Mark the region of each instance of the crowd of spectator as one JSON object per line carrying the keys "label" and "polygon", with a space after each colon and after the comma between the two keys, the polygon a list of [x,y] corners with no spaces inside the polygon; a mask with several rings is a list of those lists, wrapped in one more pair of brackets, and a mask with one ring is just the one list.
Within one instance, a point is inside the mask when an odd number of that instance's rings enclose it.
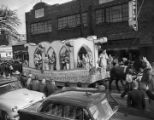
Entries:
{"label": "crowd of spectator", "polygon": [[18,73],[22,73],[22,63],[20,61],[14,60],[0,60],[0,73],[1,77],[6,78],[8,78],[12,75]]}

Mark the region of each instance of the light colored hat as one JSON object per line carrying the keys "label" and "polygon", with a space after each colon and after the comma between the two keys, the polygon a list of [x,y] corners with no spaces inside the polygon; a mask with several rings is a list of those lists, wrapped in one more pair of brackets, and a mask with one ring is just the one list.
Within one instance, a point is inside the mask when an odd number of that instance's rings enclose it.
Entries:
{"label": "light colored hat", "polygon": [[47,83],[46,82],[46,79],[44,77],[41,82],[43,84]]}
{"label": "light colored hat", "polygon": [[15,71],[14,75],[15,74],[17,74],[17,75],[21,73],[19,71]]}
{"label": "light colored hat", "polygon": [[31,77],[34,75],[30,74],[27,76]]}

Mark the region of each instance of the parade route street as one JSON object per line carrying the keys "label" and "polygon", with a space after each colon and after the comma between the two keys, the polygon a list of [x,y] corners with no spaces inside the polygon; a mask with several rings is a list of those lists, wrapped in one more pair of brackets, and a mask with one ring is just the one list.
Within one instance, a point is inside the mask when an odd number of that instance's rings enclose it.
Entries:
{"label": "parade route street", "polygon": [[[123,100],[120,96],[120,93],[112,92],[111,94],[119,104],[119,107],[120,105],[118,112],[110,119],[113,120],[152,120],[154,119],[154,115],[153,111],[151,111],[147,109],[144,111],[142,111],[134,109],[129,109],[128,110],[126,101],[127,97],[123,98]],[[146,100],[147,102],[147,99]]]}
{"label": "parade route street", "polygon": [[151,119],[142,117],[131,115],[130,114],[126,116],[124,113],[117,112],[113,117],[114,118],[109,119],[112,120],[153,120]]}

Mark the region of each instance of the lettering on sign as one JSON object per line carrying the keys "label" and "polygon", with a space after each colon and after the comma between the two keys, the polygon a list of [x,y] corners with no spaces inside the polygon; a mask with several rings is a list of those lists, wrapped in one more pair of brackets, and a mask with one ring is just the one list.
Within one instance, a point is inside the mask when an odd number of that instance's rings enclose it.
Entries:
{"label": "lettering on sign", "polygon": [[136,32],[138,30],[138,26],[137,15],[137,0],[131,0],[129,3],[129,26],[132,27]]}

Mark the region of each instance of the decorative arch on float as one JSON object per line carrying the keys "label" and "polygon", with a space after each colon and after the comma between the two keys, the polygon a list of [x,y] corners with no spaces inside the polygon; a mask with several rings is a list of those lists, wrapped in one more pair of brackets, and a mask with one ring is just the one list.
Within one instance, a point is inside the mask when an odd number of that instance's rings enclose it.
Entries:
{"label": "decorative arch on float", "polygon": [[59,53],[60,67],[61,70],[64,70],[69,69],[67,65],[70,61],[70,53],[69,49],[65,46],[62,46]]}
{"label": "decorative arch on float", "polygon": [[56,61],[56,55],[55,51],[52,47],[49,47],[48,51],[47,49],[47,53],[49,61],[49,70],[56,70],[56,63],[57,59]]}
{"label": "decorative arch on float", "polygon": [[[79,54],[79,57],[82,57],[82,54],[85,54],[83,55],[90,53],[92,53],[91,49],[86,45],[84,43],[79,49],[77,53],[78,56]],[[81,56],[80,56],[80,55],[81,55]]]}
{"label": "decorative arch on float", "polygon": [[36,49],[34,53],[34,57],[33,55],[34,59],[34,64],[36,69],[40,69],[41,70],[43,66],[43,62],[42,58],[43,52],[43,47],[39,45]]}
{"label": "decorative arch on float", "polygon": [[89,60],[93,60],[92,53],[91,49],[86,45],[84,43],[79,49],[77,53],[77,68],[83,68],[83,58],[84,60],[83,56],[84,58],[87,54]]}

